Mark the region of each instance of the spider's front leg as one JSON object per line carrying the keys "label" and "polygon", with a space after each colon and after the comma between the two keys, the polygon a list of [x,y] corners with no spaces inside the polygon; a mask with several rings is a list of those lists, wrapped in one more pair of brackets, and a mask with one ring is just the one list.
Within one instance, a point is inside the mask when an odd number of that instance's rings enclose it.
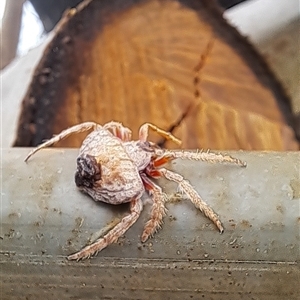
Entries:
{"label": "spider's front leg", "polygon": [[138,219],[143,208],[143,204],[141,198],[134,198],[130,203],[130,214],[126,216],[112,229],[105,235],[101,238],[100,238],[95,242],[88,246],[87,246],[80,251],[74,254],[68,256],[68,260],[78,260],[88,258],[94,254],[99,252],[105,248],[109,245],[117,241],[117,239],[123,235]]}
{"label": "spider's front leg", "polygon": [[229,163],[236,164],[242,167],[246,167],[247,166],[246,162],[240,160],[240,159],[232,157],[232,156],[224,154],[218,154],[207,151],[207,152],[198,151],[196,152],[190,151],[166,150],[160,149],[156,149],[156,154],[162,158],[160,159],[164,159],[170,161],[177,158],[184,159],[200,161],[203,161],[211,163]]}
{"label": "spider's front leg", "polygon": [[86,122],[71,127],[65,130],[64,130],[59,134],[35,148],[28,154],[24,161],[26,162],[30,157],[38,151],[42,149],[50,146],[56,143],[74,133],[84,132],[94,128],[94,130],[98,127],[102,127],[96,123],[92,122]]}
{"label": "spider's front leg", "polygon": [[183,144],[182,143],[179,139],[172,135],[171,133],[161,129],[158,127],[150,123],[145,123],[140,127],[139,134],[139,139],[144,142],[147,141],[149,129],[153,130],[155,132],[163,137],[168,140],[170,140],[179,145]]}
{"label": "spider's front leg", "polygon": [[218,216],[208,205],[204,200],[202,200],[200,196],[191,185],[188,181],[184,179],[181,175],[171,171],[164,168],[160,169],[156,171],[158,172],[167,179],[176,182],[181,190],[185,192],[192,202],[199,210],[203,212],[205,216],[209,218],[217,227],[221,234],[224,230],[224,229]]}

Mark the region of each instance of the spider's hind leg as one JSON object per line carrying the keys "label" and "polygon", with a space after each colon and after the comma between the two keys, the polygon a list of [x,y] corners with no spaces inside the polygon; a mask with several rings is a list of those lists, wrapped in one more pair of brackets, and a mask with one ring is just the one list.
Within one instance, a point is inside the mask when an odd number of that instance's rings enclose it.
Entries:
{"label": "spider's hind leg", "polygon": [[130,214],[126,216],[112,229],[105,235],[92,244],[87,246],[80,251],[74,254],[68,256],[68,260],[78,260],[88,258],[104,249],[109,245],[117,241],[119,237],[121,237],[138,219],[143,208],[143,201],[139,198],[134,198],[130,203]]}
{"label": "spider's hind leg", "polygon": [[91,129],[95,129],[99,126],[101,126],[96,123],[92,122],[86,122],[71,127],[65,130],[64,130],[59,134],[55,136],[49,140],[43,143],[37,147],[30,151],[30,152],[27,156],[24,161],[26,162],[33,154],[42,149],[50,146],[56,143],[74,133],[84,132],[89,130]]}

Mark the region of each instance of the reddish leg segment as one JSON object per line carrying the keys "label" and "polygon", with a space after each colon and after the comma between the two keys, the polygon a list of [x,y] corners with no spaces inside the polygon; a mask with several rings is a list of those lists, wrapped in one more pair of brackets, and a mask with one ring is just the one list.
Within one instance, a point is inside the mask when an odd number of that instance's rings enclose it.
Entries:
{"label": "reddish leg segment", "polygon": [[241,159],[234,158],[228,155],[219,154],[211,153],[213,152],[209,152],[195,151],[197,152],[188,151],[168,150],[156,149],[155,151],[158,156],[160,156],[161,157],[157,159],[156,165],[159,166],[160,161],[162,161],[167,158],[167,160],[171,161],[171,160],[179,158],[182,159],[186,159],[199,161],[203,161],[213,163],[231,163],[239,165],[242,167],[246,167],[246,163],[240,160]]}
{"label": "reddish leg segment", "polygon": [[159,157],[153,161],[153,165],[154,167],[158,167],[163,165],[173,160],[174,159],[176,159],[172,157],[167,155],[165,155],[160,157]]}
{"label": "reddish leg segment", "polygon": [[78,260],[88,258],[94,254],[97,253],[111,244],[117,241],[117,239],[125,233],[138,219],[143,208],[142,200],[140,198],[134,199],[130,202],[130,214],[126,216],[111,230],[105,235],[92,244],[84,248],[80,251],[72,255],[68,256],[68,260]]}

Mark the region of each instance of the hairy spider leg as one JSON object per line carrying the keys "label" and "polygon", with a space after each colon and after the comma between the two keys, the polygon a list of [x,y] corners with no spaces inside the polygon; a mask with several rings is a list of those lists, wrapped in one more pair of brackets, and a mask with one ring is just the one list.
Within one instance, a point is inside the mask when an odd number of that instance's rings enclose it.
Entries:
{"label": "hairy spider leg", "polygon": [[108,130],[115,136],[126,142],[131,140],[132,132],[129,128],[125,127],[120,123],[119,122],[111,121],[103,126],[104,129]]}
{"label": "hairy spider leg", "polygon": [[92,129],[96,130],[95,129],[101,126],[94,122],[86,122],[71,127],[65,130],[64,130],[59,134],[35,148],[28,154],[24,161],[26,162],[32,155],[43,148],[45,148],[54,144],[74,133],[84,132],[89,130]]}
{"label": "hairy spider leg", "polygon": [[112,229],[105,235],[101,238],[100,238],[95,242],[88,246],[87,246],[80,251],[74,254],[68,256],[68,260],[77,260],[88,258],[104,249],[109,245],[117,241],[117,239],[123,235],[138,219],[143,208],[143,203],[141,198],[134,198],[130,203],[130,214],[126,216]]}
{"label": "hairy spider leg", "polygon": [[[155,168],[159,167],[175,159],[176,159],[176,157],[172,157],[164,154],[164,155],[159,157],[152,161],[152,166]],[[162,176],[160,174],[156,175],[155,174],[156,169],[150,168],[149,171],[153,173],[149,174],[152,177],[158,177]]]}
{"label": "hairy spider leg", "polygon": [[191,185],[188,181],[184,179],[181,175],[163,168],[157,169],[163,165],[175,159],[179,158],[183,159],[196,160],[206,161],[212,163],[231,163],[246,167],[246,163],[240,160],[227,155],[216,154],[207,152],[192,152],[186,151],[166,150],[156,149],[157,158],[153,160],[151,164],[145,170],[147,175],[154,178],[165,177],[165,178],[178,183],[180,189],[186,193],[194,205],[203,212],[205,216],[209,218],[217,227],[221,233],[224,231],[222,224],[217,215],[207,204],[200,196]]}
{"label": "hairy spider leg", "polygon": [[165,131],[150,123],[145,123],[140,127],[139,134],[139,140],[145,142],[147,141],[149,129],[154,130],[152,131],[156,132],[163,137],[168,140],[170,140],[179,145],[181,145],[182,142],[177,138],[174,136],[169,132]]}
{"label": "hairy spider leg", "polygon": [[150,218],[145,225],[141,238],[141,242],[146,242],[150,236],[153,236],[157,230],[161,228],[163,222],[163,218],[166,214],[165,202],[167,201],[167,196],[162,190],[159,186],[154,183],[148,178],[146,174],[142,173],[141,176],[142,179],[145,187],[148,191],[151,196],[153,203],[150,215]]}
{"label": "hairy spider leg", "polygon": [[180,190],[184,192],[189,198],[194,205],[208,218],[215,224],[221,233],[224,231],[223,227],[219,218],[217,215],[200,196],[191,185],[188,181],[184,179],[181,175],[171,171],[164,168],[160,168],[162,169],[153,170],[153,171],[149,170],[149,175],[150,177],[153,173],[156,177],[159,174],[167,179],[176,182],[178,185]]}
{"label": "hairy spider leg", "polygon": [[225,155],[218,153],[218,154],[207,151],[207,152],[198,151],[194,152],[190,151],[170,150],[155,149],[155,153],[159,156],[158,159],[154,160],[153,162],[154,166],[159,166],[166,162],[179,158],[182,159],[186,159],[199,161],[203,161],[211,163],[229,163],[236,164],[242,167],[246,167],[247,163],[240,160],[241,159],[233,158],[232,156],[224,154]]}

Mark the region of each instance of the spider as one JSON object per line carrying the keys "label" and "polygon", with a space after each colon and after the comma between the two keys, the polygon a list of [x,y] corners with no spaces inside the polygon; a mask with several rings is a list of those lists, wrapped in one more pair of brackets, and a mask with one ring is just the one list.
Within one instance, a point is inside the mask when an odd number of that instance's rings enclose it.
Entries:
{"label": "spider", "polygon": [[246,163],[230,156],[205,152],[192,152],[184,150],[165,150],[159,147],[154,143],[147,140],[149,128],[163,137],[180,145],[181,141],[169,133],[150,123],[143,124],[139,130],[139,137],[137,141],[131,139],[131,130],[120,123],[112,121],[102,126],[93,122],[87,122],[76,125],[62,132],[31,151],[25,159],[26,161],[35,153],[41,149],[50,146],[72,134],[93,129],[83,142],[77,158],[77,169],[75,175],[75,182],[78,188],[89,195],[96,201],[102,201],[113,205],[130,202],[130,214],[126,216],[112,229],[105,235],[76,253],[68,256],[68,260],[78,260],[88,258],[113,243],[129,229],[138,219],[143,208],[142,195],[147,190],[153,202],[149,220],[145,225],[140,241],[144,242],[162,226],[163,218],[166,214],[165,203],[168,197],[157,184],[151,179],[163,177],[178,184],[180,191],[184,192],[199,210],[216,225],[221,234],[224,230],[218,216],[202,199],[189,182],[180,175],[163,167],[167,163],[178,158],[211,162],[232,163],[245,167]]}

